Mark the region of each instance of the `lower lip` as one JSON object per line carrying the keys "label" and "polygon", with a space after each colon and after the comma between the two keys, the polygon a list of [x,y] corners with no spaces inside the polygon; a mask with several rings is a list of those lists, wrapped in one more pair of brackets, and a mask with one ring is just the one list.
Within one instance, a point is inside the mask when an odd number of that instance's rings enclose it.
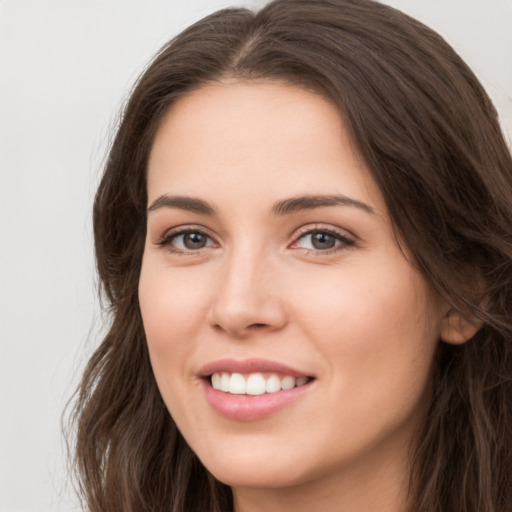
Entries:
{"label": "lower lip", "polygon": [[273,393],[267,393],[260,395],[237,395],[215,390],[206,379],[204,382],[204,388],[207,400],[216,412],[230,419],[245,421],[251,421],[261,419],[273,414],[279,411],[298,399],[310,388],[312,382],[306,384],[289,390],[283,390]]}

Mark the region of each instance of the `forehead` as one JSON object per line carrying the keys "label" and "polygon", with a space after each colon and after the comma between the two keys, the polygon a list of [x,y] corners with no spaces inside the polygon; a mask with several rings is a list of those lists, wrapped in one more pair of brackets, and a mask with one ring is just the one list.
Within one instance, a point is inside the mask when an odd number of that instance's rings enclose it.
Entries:
{"label": "forehead", "polygon": [[242,192],[248,190],[261,197],[275,194],[275,198],[308,193],[338,193],[371,196],[374,202],[380,202],[380,194],[362,160],[355,150],[343,122],[342,116],[334,104],[322,96],[295,86],[274,82],[219,82],[194,91],[176,101],[167,112],[156,135],[150,156],[148,168],[148,200],[162,193],[164,188],[171,188],[173,193],[197,195],[198,190],[209,194],[224,186],[225,190]]}

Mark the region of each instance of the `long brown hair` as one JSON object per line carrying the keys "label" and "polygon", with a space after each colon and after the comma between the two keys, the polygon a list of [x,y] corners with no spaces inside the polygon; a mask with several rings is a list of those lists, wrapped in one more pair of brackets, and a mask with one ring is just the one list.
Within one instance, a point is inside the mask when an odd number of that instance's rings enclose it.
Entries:
{"label": "long brown hair", "polygon": [[414,446],[414,463],[409,488],[416,512],[512,512],[512,159],[499,127],[496,111],[472,72],[440,35],[398,11],[370,0],[275,0],[256,13],[243,9],[225,9],[199,21],[166,45],[139,79],[126,105],[94,203],[94,232],[98,273],[111,317],[109,332],[87,365],[77,396],[73,417],[76,425],[75,461],[84,502],[91,512],[232,511],[231,490],[208,473],[179,433],[160,396],[151,369],[138,303],[137,289],[146,227],[146,164],[152,141],[163,115],[175,99],[207,83],[229,77],[241,79],[274,79],[309,88],[326,96],[340,108],[353,141],[381,189],[398,235],[405,241],[416,265],[438,293],[466,318],[483,324],[473,339],[458,347],[439,342],[432,382],[432,398],[418,446]]}

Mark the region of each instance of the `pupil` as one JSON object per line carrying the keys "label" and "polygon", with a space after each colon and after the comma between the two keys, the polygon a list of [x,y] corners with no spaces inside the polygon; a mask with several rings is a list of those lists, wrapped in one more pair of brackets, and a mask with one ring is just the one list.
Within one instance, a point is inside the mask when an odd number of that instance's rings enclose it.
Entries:
{"label": "pupil", "polygon": [[199,233],[188,233],[184,235],[184,244],[186,248],[191,249],[199,249],[205,247],[206,243],[206,237]]}
{"label": "pupil", "polygon": [[317,249],[330,249],[334,247],[335,243],[335,238],[331,235],[325,233],[317,232],[312,235],[312,245]]}

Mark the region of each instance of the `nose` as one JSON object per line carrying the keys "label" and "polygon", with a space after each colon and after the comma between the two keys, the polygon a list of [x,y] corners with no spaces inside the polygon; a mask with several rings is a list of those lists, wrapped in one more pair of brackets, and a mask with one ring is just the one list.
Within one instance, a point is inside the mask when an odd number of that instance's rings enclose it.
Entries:
{"label": "nose", "polygon": [[262,257],[257,257],[253,254],[239,253],[226,260],[223,267],[217,278],[216,294],[213,299],[209,314],[210,323],[216,330],[220,330],[235,338],[245,338],[254,333],[272,332],[283,328],[287,322],[287,317],[284,305],[284,295],[278,284],[277,268],[266,259]]}

